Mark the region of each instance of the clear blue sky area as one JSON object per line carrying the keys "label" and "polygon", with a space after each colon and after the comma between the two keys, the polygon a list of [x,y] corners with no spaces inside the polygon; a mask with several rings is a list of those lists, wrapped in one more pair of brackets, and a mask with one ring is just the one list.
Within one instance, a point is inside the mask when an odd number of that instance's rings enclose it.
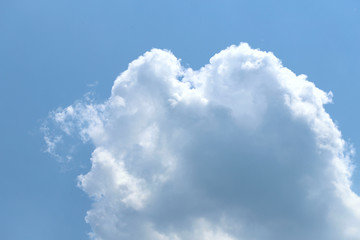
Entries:
{"label": "clear blue sky area", "polygon": [[[232,44],[247,42],[254,48],[273,52],[289,68],[297,74],[304,74],[320,88],[334,93],[334,103],[325,107],[343,132],[344,138],[352,143],[356,150],[360,151],[359,103],[360,73],[360,0],[323,0],[283,1],[253,0],[249,1],[235,0],[184,0],[180,1],[164,0],[111,0],[107,1],[81,0],[46,1],[42,0],[24,1],[16,0],[0,0],[0,163],[0,239],[9,240],[35,239],[40,240],[75,240],[88,239],[87,233],[90,229],[83,219],[91,203],[86,194],[76,187],[76,176],[87,171],[89,166],[88,160],[91,153],[91,146],[79,147],[74,161],[65,167],[43,151],[46,147],[40,131],[41,123],[51,110],[69,105],[89,91],[95,92],[96,99],[102,100],[109,96],[112,84],[117,75],[127,68],[128,63],[151,48],[169,48],[185,65],[197,69],[206,64],[212,55]],[[360,177],[354,176],[354,190],[360,191]],[[359,163],[359,157],[355,155],[355,164]],[[99,83],[94,87],[89,87],[94,83]]]}

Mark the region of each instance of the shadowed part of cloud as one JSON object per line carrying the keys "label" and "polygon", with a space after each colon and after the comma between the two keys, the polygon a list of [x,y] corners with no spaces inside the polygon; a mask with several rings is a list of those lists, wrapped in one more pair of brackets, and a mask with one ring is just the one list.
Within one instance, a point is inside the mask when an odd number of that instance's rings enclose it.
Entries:
{"label": "shadowed part of cloud", "polygon": [[[88,100],[77,102],[66,108],[51,113],[51,119],[61,130],[63,135],[77,135],[84,141],[90,141],[95,147],[91,160],[91,170],[78,178],[80,187],[93,199],[93,206],[87,213],[86,220],[92,227],[91,238],[99,240],[266,240],[301,240],[305,239],[350,240],[360,239],[360,199],[351,189],[352,164],[350,159],[351,151],[342,138],[340,132],[322,106],[331,101],[331,95],[319,89],[303,75],[296,76],[292,71],[282,66],[281,62],[272,53],[251,49],[246,43],[228,48],[213,56],[208,64],[196,71],[182,66],[179,60],[169,51],[154,49],[130,63],[128,68],[115,81],[109,98],[105,103],[96,104]],[[48,151],[55,151],[57,142],[61,135],[51,137],[47,135]]]}

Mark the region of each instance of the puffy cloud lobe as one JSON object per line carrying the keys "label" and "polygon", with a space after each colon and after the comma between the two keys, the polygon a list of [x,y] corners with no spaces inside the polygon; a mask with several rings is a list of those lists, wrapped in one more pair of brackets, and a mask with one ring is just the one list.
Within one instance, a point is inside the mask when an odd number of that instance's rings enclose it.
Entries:
{"label": "puffy cloud lobe", "polygon": [[106,240],[124,239],[163,240],[217,240],[342,239],[347,240],[360,239],[360,199],[351,189],[352,167],[347,146],[323,105],[331,101],[331,93],[327,94],[308,81],[304,75],[297,76],[287,68],[271,53],[252,49],[245,43],[225,49],[212,57],[209,64],[197,71],[182,67],[179,60],[169,51],[154,49],[135,60],[115,81],[109,99],[101,104],[84,101],[55,112],[51,117],[67,135],[78,134],[85,141],[91,141],[95,147],[91,160],[93,165],[87,174],[79,176],[79,186],[94,199],[93,207],[87,213],[86,220],[92,228],[91,238]]}

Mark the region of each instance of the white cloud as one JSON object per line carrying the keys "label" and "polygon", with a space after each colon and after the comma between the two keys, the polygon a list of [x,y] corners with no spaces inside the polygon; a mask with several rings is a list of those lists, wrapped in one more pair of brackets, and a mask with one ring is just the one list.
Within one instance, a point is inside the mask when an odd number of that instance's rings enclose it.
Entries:
{"label": "white cloud", "polygon": [[[86,221],[92,226],[92,239],[113,240],[117,239],[168,240],[301,240],[306,239],[349,240],[360,239],[360,199],[351,189],[352,166],[347,145],[323,105],[331,101],[332,94],[321,91],[303,75],[297,76],[287,68],[271,53],[252,49],[245,43],[225,49],[212,57],[209,64],[197,71],[182,67],[179,60],[169,51],[154,49],[130,63],[128,69],[119,76],[113,85],[110,98],[100,105],[87,100],[52,113],[52,118],[66,135],[79,135],[83,141],[91,141],[95,147],[91,160],[92,166],[89,172],[79,177],[79,186],[93,198],[94,204],[87,214]],[[49,151],[55,148],[56,139],[50,142]]]}

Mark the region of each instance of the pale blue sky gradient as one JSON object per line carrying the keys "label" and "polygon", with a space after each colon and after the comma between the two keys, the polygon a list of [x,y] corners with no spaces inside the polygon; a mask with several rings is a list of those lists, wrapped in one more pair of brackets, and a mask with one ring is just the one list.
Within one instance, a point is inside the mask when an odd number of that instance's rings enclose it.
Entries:
{"label": "pale blue sky gradient", "polygon": [[[97,100],[103,100],[108,97],[114,80],[119,73],[127,68],[128,63],[153,47],[170,49],[185,65],[197,69],[207,63],[212,55],[232,44],[247,42],[254,48],[273,52],[286,66],[297,74],[304,74],[320,88],[334,93],[334,103],[327,106],[327,110],[340,127],[345,140],[350,140],[356,150],[360,151],[359,103],[360,71],[360,2],[356,0],[252,1],[231,0],[137,1],[123,0],[101,1],[90,1],[0,0],[0,129],[0,159],[1,163],[0,174],[0,238],[8,240],[34,239],[39,240],[86,239],[90,228],[84,221],[84,217],[91,204],[86,194],[76,187],[76,176],[87,171],[91,146],[79,147],[74,161],[64,166],[42,151],[46,148],[40,132],[41,123],[51,110],[71,104],[89,91],[93,91]],[[355,176],[354,190],[360,191],[360,177]],[[360,163],[357,155],[354,163]],[[87,86],[97,82],[95,87]]]}

